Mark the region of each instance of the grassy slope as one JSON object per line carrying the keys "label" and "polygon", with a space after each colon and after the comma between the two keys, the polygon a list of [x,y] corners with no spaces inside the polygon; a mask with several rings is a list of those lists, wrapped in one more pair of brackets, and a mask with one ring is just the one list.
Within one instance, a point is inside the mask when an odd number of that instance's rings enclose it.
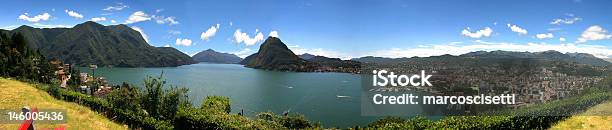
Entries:
{"label": "grassy slope", "polygon": [[[595,106],[589,109],[580,115],[571,117],[560,122],[551,127],[551,129],[602,129],[611,130],[612,128],[612,101],[609,101]],[[594,116],[596,115],[608,115],[606,116]]]}
{"label": "grassy slope", "polygon": [[[65,115],[68,117],[68,124],[36,124],[36,129],[47,128],[55,128],[63,125],[68,129],[127,129],[126,126],[115,123],[106,118],[101,114],[93,112],[87,107],[81,106],[75,103],[65,102],[54,98],[47,93],[41,90],[39,90],[29,84],[23,82],[1,78],[0,79],[0,109],[19,109],[24,106],[36,107],[40,109],[48,108],[49,109],[64,109],[69,113]],[[17,129],[20,124],[0,124],[0,129]]]}

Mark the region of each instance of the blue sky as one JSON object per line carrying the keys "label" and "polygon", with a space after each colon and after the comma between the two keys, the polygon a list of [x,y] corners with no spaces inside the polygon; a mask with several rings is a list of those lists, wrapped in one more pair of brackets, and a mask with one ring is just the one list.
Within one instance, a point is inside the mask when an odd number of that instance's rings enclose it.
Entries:
{"label": "blue sky", "polygon": [[523,0],[503,1],[499,0],[441,1],[432,0],[414,1],[390,0],[386,1],[364,0],[268,0],[251,1],[243,0],[207,1],[74,1],[5,1],[0,7],[0,28],[12,29],[24,24],[40,28],[57,27],[71,27],[79,23],[95,19],[103,25],[125,24],[142,32],[152,46],[171,46],[191,55],[210,48],[223,52],[233,53],[243,57],[255,52],[266,37],[273,32],[296,53],[311,53],[332,57],[349,58],[369,55],[389,57],[405,57],[450,54],[455,55],[480,50],[539,51],[556,50],[563,52],[579,52],[590,53],[601,58],[612,57],[612,35],[609,31],[612,27],[612,1],[600,0]]}

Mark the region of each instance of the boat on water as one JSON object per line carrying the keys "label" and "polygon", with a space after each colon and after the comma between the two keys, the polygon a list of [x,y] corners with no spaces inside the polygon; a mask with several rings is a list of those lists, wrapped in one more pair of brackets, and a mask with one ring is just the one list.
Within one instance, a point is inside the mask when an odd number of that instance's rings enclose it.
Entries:
{"label": "boat on water", "polygon": [[338,95],[335,97],[340,98],[351,98],[351,96]]}

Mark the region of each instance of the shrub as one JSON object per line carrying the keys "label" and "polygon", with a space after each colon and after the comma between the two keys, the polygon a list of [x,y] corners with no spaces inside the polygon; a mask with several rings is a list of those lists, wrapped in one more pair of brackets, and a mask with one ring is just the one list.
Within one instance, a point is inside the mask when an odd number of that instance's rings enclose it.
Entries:
{"label": "shrub", "polygon": [[368,124],[369,129],[370,128],[383,129],[425,129],[430,127],[433,125],[433,121],[427,119],[421,116],[418,116],[407,120],[405,120],[399,117],[386,117]]}
{"label": "shrub", "polygon": [[210,111],[206,110],[191,108],[184,108],[182,107],[177,113],[174,120],[174,128],[179,129],[287,129],[275,123],[262,120],[257,120],[249,119],[245,117],[233,114],[228,114],[220,112],[215,112],[211,113]]}
{"label": "shrub", "polygon": [[125,84],[121,87],[116,87],[111,93],[106,96],[107,101],[115,108],[122,108],[127,110],[136,111],[140,109],[141,109],[140,104],[137,102],[140,102],[140,96],[138,90],[138,88],[129,86],[130,85]]}
{"label": "shrub", "polygon": [[291,129],[299,129],[310,128],[316,126],[318,127],[320,125],[316,124],[316,125],[307,120],[303,115],[291,115],[283,116],[277,115],[271,112],[263,112],[256,115],[258,119],[269,121],[282,125],[284,127]]}
{"label": "shrub", "polygon": [[231,110],[230,101],[228,97],[216,96],[207,96],[203,101],[201,105],[201,109],[209,111],[214,112],[230,113]]}
{"label": "shrub", "polygon": [[114,119],[116,121],[127,124],[132,128],[155,129],[162,129],[160,130],[169,129],[173,129],[173,125],[169,121],[159,120],[155,118],[145,115],[147,114],[125,110],[125,108],[116,107],[112,107],[112,105],[105,100],[101,98],[97,98],[77,92],[61,89],[56,86],[40,86],[36,88],[44,90],[46,89],[49,92],[53,92],[57,94],[55,97],[63,100],[77,103],[90,108],[95,111],[103,114],[110,119]]}

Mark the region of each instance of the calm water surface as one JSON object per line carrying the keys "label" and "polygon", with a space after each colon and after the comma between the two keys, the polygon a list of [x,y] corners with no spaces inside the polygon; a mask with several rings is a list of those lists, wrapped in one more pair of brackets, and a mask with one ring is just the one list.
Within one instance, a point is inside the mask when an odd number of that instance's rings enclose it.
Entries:
{"label": "calm water surface", "polygon": [[[343,73],[304,73],[267,71],[248,68],[234,64],[211,64],[201,63],[199,64],[187,65],[176,67],[148,68],[98,68],[96,71],[96,76],[104,76],[113,84],[118,84],[125,82],[142,87],[143,81],[148,75],[158,76],[163,72],[168,85],[179,86],[189,88],[189,96],[192,102],[195,106],[199,106],[203,98],[210,95],[217,95],[230,97],[232,112],[236,113],[244,110],[247,116],[253,117],[257,112],[261,112],[270,111],[279,114],[288,110],[293,113],[299,113],[304,115],[310,120],[320,122],[326,127],[337,127],[344,128],[356,125],[365,125],[378,117],[365,117],[361,116],[360,107],[360,76],[358,75]],[[81,68],[81,72],[87,72],[91,74],[91,70],[85,68]]]}

